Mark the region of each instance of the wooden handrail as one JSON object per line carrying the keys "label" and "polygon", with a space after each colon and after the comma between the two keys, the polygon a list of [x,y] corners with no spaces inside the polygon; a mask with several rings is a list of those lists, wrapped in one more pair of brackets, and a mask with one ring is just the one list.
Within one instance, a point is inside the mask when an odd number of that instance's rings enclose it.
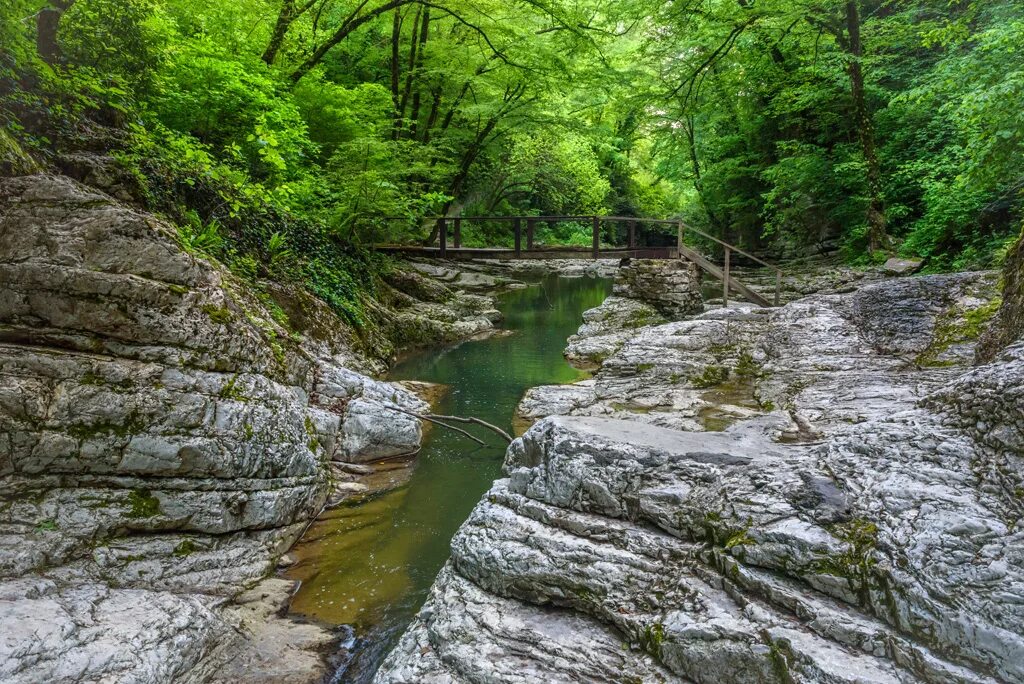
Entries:
{"label": "wooden handrail", "polygon": [[766,261],[738,247],[693,227],[678,219],[657,219],[642,217],[579,215],[553,216],[536,216],[523,215],[519,216],[438,216],[406,217],[389,216],[377,217],[378,220],[393,221],[438,221],[442,220],[515,222],[523,220],[537,222],[564,221],[589,222],[594,220],[605,221],[631,222],[661,225],[681,225],[688,231],[696,234],[744,256],[761,265],[781,273],[781,269]]}
{"label": "wooden handrail", "polygon": [[[514,256],[519,259],[522,255],[523,224],[526,224],[526,252],[534,251],[534,226],[539,222],[575,222],[592,224],[593,243],[591,247],[592,257],[596,259],[600,254],[600,227],[602,222],[623,222],[628,223],[629,249],[635,249],[635,228],[637,224],[658,225],[673,225],[677,227],[677,244],[676,251],[680,257],[696,261],[704,269],[723,280],[723,300],[727,305],[730,289],[737,289],[749,297],[764,299],[731,277],[731,253],[735,252],[775,272],[775,306],[780,304],[782,269],[750,253],[723,240],[691,226],[679,219],[659,219],[640,217],[585,215],[547,216],[520,216],[424,216],[420,217],[394,216],[375,217],[379,221],[434,222],[438,223],[439,253],[443,259],[447,254],[447,230],[449,220],[454,224],[454,249],[461,249],[461,223],[465,221],[512,222],[514,234]],[[724,251],[724,268],[720,269],[684,244],[683,236],[686,230],[721,246]]]}
{"label": "wooden handrail", "polygon": [[752,260],[781,274],[781,269],[735,246],[725,242],[700,230],[693,228],[680,221],[679,223],[683,225],[686,229],[699,235],[735,252],[739,253]]}

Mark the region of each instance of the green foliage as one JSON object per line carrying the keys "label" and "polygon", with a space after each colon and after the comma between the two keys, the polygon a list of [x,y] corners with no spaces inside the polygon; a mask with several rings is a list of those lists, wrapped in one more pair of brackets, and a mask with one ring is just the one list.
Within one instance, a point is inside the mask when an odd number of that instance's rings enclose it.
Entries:
{"label": "green foliage", "polygon": [[[446,213],[678,217],[738,245],[801,250],[823,244],[862,264],[886,256],[868,255],[874,206],[880,204],[890,249],[924,258],[930,271],[991,266],[1024,219],[1024,107],[1024,52],[1018,45],[1024,26],[1021,1],[860,0],[856,3],[708,0],[695,7],[646,0],[525,3],[452,0],[443,11],[410,2],[383,12],[384,0],[353,4],[321,0],[299,3],[278,43],[271,42],[281,0],[202,3],[191,0],[74,0],[61,18],[58,35],[61,57],[48,65],[37,52],[34,18],[45,0],[9,0],[0,11],[0,169],[24,174],[68,151],[110,148],[141,188],[143,203],[177,223],[184,248],[220,260],[248,282],[268,278],[300,282],[356,325],[366,323],[363,302],[384,263],[364,251],[373,242],[422,242],[436,225],[423,217]],[[535,238],[539,243],[590,245],[588,223],[538,223]],[[508,225],[463,225],[466,245],[509,244]],[[846,10],[859,9],[864,54],[851,55]],[[854,65],[864,72],[864,89],[856,94],[851,77]],[[671,234],[644,236],[644,240],[671,242]],[[870,126],[856,115],[862,100]]]}
{"label": "green foliage", "polygon": [[146,489],[138,489],[130,492],[127,499],[127,504],[129,508],[127,515],[129,518],[140,519],[150,518],[159,515],[160,511],[160,503],[158,498],[152,495],[150,491]]}
{"label": "green foliage", "polygon": [[198,545],[192,539],[185,539],[176,546],[173,551],[173,555],[180,557],[187,557],[199,549]]}
{"label": "green foliage", "polygon": [[688,379],[694,388],[711,388],[722,384],[730,377],[730,369],[723,366],[712,366],[707,367],[699,373],[692,374]]}
{"label": "green foliage", "polygon": [[157,68],[167,40],[166,25],[156,14],[156,0],[76,0],[61,19],[61,45],[68,59],[98,74],[104,74],[113,82],[122,82],[136,89],[148,89],[152,85],[149,79]]}
{"label": "green foliage", "polygon": [[872,126],[867,131],[854,114],[845,4],[820,1],[738,3],[721,0],[706,3],[701,14],[667,12],[657,20],[686,28],[676,38],[650,46],[658,64],[679,74],[674,91],[677,97],[657,131],[657,145],[667,153],[657,161],[662,174],[676,182],[694,184],[683,215],[726,238],[756,247],[768,239],[779,245],[799,248],[820,243],[840,247],[849,260],[865,262],[872,183],[862,136],[873,137],[879,161],[879,183],[887,231],[901,254],[926,257],[930,270],[987,267],[1021,221],[1024,180],[1019,162],[1024,142],[1024,52],[1019,49],[1024,9],[1018,0],[987,2],[920,0],[898,3],[863,0],[858,2],[865,53],[858,59],[865,78],[864,95]]}
{"label": "green foliage", "polygon": [[212,256],[216,256],[223,250],[225,242],[223,237],[220,233],[220,228],[218,222],[214,220],[204,225],[198,215],[193,211],[189,211],[186,216],[188,222],[178,225],[178,241],[187,252],[194,253],[202,253]]}

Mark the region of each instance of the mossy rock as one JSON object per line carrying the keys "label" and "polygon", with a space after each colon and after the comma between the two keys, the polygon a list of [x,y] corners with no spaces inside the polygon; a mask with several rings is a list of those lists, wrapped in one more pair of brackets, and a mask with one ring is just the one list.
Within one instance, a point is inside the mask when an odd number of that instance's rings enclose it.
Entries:
{"label": "mossy rock", "polygon": [[4,128],[0,128],[0,175],[9,176],[27,175],[40,172],[41,168],[32,157],[27,154],[15,138]]}
{"label": "mossy rock", "polygon": [[696,388],[708,388],[715,387],[722,384],[730,377],[730,371],[727,367],[721,366],[708,366],[700,373],[690,375],[689,380],[692,386]]}
{"label": "mossy rock", "polygon": [[146,489],[139,489],[129,493],[127,503],[130,509],[127,515],[129,518],[138,519],[152,518],[160,514],[160,503],[158,498],[152,495],[150,491]]}

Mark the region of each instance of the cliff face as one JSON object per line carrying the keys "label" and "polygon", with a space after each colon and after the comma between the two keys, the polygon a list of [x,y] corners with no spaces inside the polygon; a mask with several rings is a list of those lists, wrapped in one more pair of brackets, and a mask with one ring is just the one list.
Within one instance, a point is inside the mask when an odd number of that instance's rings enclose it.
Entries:
{"label": "cliff face", "polygon": [[809,296],[772,311],[739,307],[624,333],[600,324],[630,317],[590,315],[572,354],[601,364],[594,378],[576,386],[535,389],[523,400],[522,416],[540,420],[507,451],[506,478],[495,483],[452,542],[452,557],[419,615],[377,675],[376,682],[578,681],[739,683],[788,682],[1016,682],[1024,678],[1024,544],[1020,531],[1024,425],[1024,342],[1017,341],[988,364],[970,370],[979,322],[993,311],[994,278],[983,273],[901,279],[863,286],[849,293]]}
{"label": "cliff face", "polygon": [[1024,232],[1021,237],[1009,251],[1003,269],[1002,305],[978,346],[977,359],[980,364],[993,360],[998,353],[1024,335]]}
{"label": "cliff face", "polygon": [[[342,332],[313,341],[284,326],[259,296],[223,270],[180,249],[169,226],[63,177],[39,175],[0,180],[0,633],[0,679],[17,682],[118,680],[144,682],[207,678],[240,659],[256,659],[283,681],[303,681],[323,666],[317,654],[301,654],[302,648],[322,646],[331,636],[313,628],[281,626],[281,638],[258,646],[261,627],[276,609],[265,602],[286,599],[288,590],[272,582],[248,597],[249,627],[237,629],[246,611],[224,601],[264,578],[331,493],[331,461],[362,461],[416,450],[421,434],[418,420],[388,409],[421,410],[426,405],[405,390],[350,370],[365,363],[347,347]],[[308,317],[329,322],[333,317],[322,303],[306,302]]]}

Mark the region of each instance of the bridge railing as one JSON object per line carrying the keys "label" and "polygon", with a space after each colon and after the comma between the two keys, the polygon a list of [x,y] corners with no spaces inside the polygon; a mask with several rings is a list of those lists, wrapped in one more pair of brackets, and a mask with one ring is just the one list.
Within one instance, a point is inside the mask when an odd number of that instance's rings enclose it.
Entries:
{"label": "bridge railing", "polygon": [[[723,282],[723,303],[728,304],[730,291],[735,290],[758,303],[769,305],[768,301],[739,282],[731,274],[733,252],[775,272],[774,306],[780,305],[782,270],[772,264],[742,249],[676,219],[657,219],[637,217],[583,215],[567,216],[448,216],[423,217],[420,221],[433,223],[432,237],[424,247],[437,243],[437,256],[447,259],[449,249],[464,250],[462,230],[465,224],[473,222],[510,223],[513,243],[511,249],[513,258],[522,258],[525,253],[537,251],[536,238],[538,225],[564,223],[589,224],[591,229],[591,246],[583,249],[594,259],[600,258],[603,251],[608,256],[652,256],[655,251],[664,249],[672,257],[685,258],[696,263],[704,270]],[[668,246],[640,246],[640,229],[646,226],[676,227],[675,250]],[[723,251],[723,264],[721,268],[687,245],[684,238],[688,232],[720,246]],[[624,227],[625,246],[602,246],[602,229],[615,224]],[[410,221],[409,217],[382,217],[383,221]],[[580,252],[581,248],[575,249],[560,247],[559,250]],[[553,249],[546,245],[545,251]]]}

